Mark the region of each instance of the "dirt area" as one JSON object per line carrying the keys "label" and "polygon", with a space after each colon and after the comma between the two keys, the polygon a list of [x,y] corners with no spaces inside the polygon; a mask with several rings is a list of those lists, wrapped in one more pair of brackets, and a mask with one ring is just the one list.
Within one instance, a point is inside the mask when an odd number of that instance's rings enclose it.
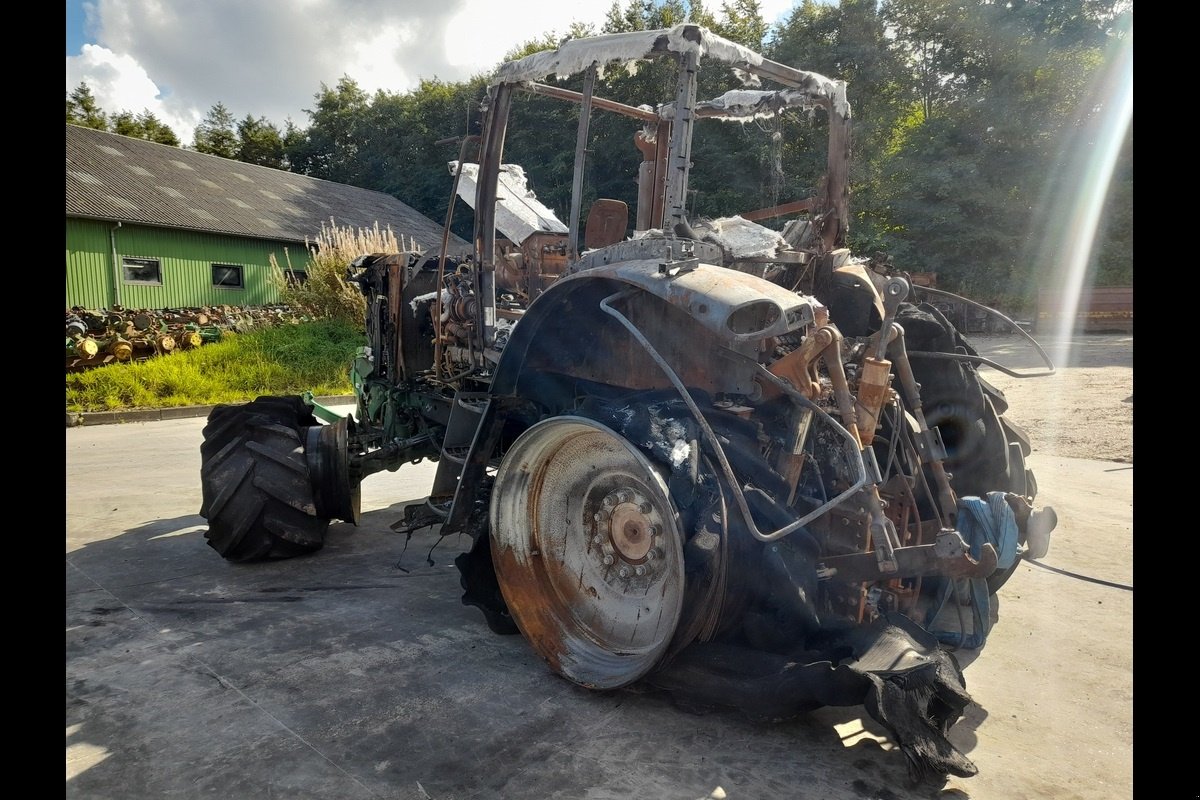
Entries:
{"label": "dirt area", "polygon": [[[1042,334],[1035,337],[1056,366],[1056,373],[1046,377],[1018,379],[991,368],[981,368],[982,377],[1004,392],[1011,406],[1006,416],[1028,429],[1034,453],[1077,458],[1133,463],[1133,336],[1122,334],[1086,334],[1066,337]],[[1023,337],[1017,335],[968,337],[983,356],[1022,372],[1044,371],[1044,366],[1035,349]]]}

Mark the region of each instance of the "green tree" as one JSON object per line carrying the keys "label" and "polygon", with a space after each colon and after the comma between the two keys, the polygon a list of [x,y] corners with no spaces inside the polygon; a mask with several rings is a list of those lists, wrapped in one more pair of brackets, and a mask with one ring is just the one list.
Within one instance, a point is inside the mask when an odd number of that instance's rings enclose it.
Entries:
{"label": "green tree", "polygon": [[1132,129],[1130,129],[1117,165],[1100,225],[1099,243],[1095,257],[1096,265],[1095,280],[1098,285],[1109,286],[1131,286],[1133,282],[1133,182]]}
{"label": "green tree", "polygon": [[264,117],[255,118],[250,114],[237,123],[238,147],[236,157],[240,161],[278,169],[284,166],[284,141],[280,130]]}
{"label": "green tree", "polygon": [[297,126],[290,116],[286,120],[281,134],[282,156],[283,166],[292,171],[297,171],[292,168],[292,154],[303,145],[305,138],[305,132]]}
{"label": "green tree", "polygon": [[1088,88],[1104,63],[1105,46],[1119,34],[1113,23],[1120,15],[1121,3],[1083,0],[953,3],[946,0],[888,0],[883,13],[897,31],[898,46],[910,65],[918,91],[917,116],[910,115],[893,133],[891,149],[878,184],[890,212],[890,249],[911,268],[936,270],[949,285],[1001,303],[1029,297],[1046,265],[1037,263],[1027,244],[1056,216],[1051,201],[1068,169],[1068,141],[1091,115],[1102,112],[1103,102],[1086,101]]}
{"label": "green tree", "polygon": [[126,136],[141,138],[141,128],[134,114],[129,111],[125,110],[113,115],[111,120],[112,132]]}
{"label": "green tree", "polygon": [[66,104],[66,122],[99,130],[109,130],[107,115],[100,109],[90,88],[85,82],[80,82],[77,87],[67,95]]}
{"label": "green tree", "polygon": [[715,21],[716,32],[729,39],[757,51],[761,51],[769,26],[763,18],[758,0],[726,0],[722,4],[722,17]]}
{"label": "green tree", "polygon": [[[880,177],[896,127],[907,117],[914,96],[908,67],[887,32],[885,21],[873,0],[844,0],[837,6],[805,0],[775,29],[768,55],[775,60],[847,82],[847,93],[853,112],[853,148],[850,173],[851,195],[850,245],[859,252],[871,252],[882,246],[881,236],[887,231],[887,212],[878,193]],[[787,191],[788,199],[796,199],[801,190],[815,191],[811,179],[824,172],[827,162],[826,143],[827,129],[823,114],[810,124],[794,131],[783,147],[784,174],[809,178]]]}
{"label": "green tree", "polygon": [[122,135],[143,139],[177,147],[181,144],[172,129],[156,117],[153,113],[147,109],[135,116],[131,111],[122,111],[112,116],[112,132]]}
{"label": "green tree", "polygon": [[[452,178],[447,163],[459,157],[459,142],[438,142],[453,137],[479,132],[480,105],[487,84],[481,76],[471,81],[450,83],[434,79],[421,81],[415,90],[402,94],[379,92],[373,99],[369,114],[369,137],[364,141],[365,167],[370,177],[369,187],[392,194],[435,220],[444,220],[452,184]],[[473,216],[461,205],[453,221],[453,231],[470,239]],[[469,148],[467,160],[476,160],[476,152]]]}
{"label": "green tree", "polygon": [[953,51],[952,38],[967,7],[944,0],[885,0],[882,7],[883,18],[893,32],[894,48],[909,65],[915,90],[924,119],[929,120],[941,106],[962,94],[965,76],[954,69],[953,59],[946,51]]}
{"label": "green tree", "polygon": [[647,29],[643,13],[643,3],[638,0],[630,0],[624,8],[620,7],[619,0],[614,0],[606,15],[605,23],[602,27],[602,33],[614,33],[627,32]]}
{"label": "green tree", "polygon": [[137,117],[143,131],[143,138],[163,144],[179,147],[181,143],[174,131],[165,123],[156,117],[153,113],[146,109]]}
{"label": "green tree", "polygon": [[291,170],[311,176],[358,186],[368,186],[370,176],[361,162],[369,154],[364,151],[364,144],[370,133],[368,122],[371,99],[350,76],[343,76],[332,89],[322,82],[314,108],[305,110],[311,122],[301,139],[286,151]]}
{"label": "green tree", "polygon": [[232,112],[219,101],[212,106],[195,130],[193,146],[197,151],[230,159],[238,159],[239,141]]}

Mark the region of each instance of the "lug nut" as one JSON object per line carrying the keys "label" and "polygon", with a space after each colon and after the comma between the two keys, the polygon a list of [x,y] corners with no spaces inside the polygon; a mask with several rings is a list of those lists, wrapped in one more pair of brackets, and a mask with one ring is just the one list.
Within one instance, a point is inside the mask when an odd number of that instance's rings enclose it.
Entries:
{"label": "lug nut", "polygon": [[605,565],[612,565],[614,562],[614,557],[609,554],[605,554],[602,560]]}
{"label": "lug nut", "polygon": [[644,576],[646,573],[646,567],[641,565],[636,566],[634,571],[637,576]]}
{"label": "lug nut", "polygon": [[618,572],[619,577],[624,578],[628,578],[630,575],[630,571],[628,567],[622,566]]}
{"label": "lug nut", "polygon": [[598,534],[592,538],[592,543],[598,545],[602,543],[603,539],[602,535]]}
{"label": "lug nut", "polygon": [[647,560],[654,560],[660,557],[660,551],[656,548],[651,548],[646,554]]}

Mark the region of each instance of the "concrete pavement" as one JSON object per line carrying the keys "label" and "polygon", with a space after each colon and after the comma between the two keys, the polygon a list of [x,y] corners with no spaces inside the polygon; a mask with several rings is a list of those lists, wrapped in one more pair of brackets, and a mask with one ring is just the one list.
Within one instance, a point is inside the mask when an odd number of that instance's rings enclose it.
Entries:
{"label": "concrete pavement", "polygon": [[[688,714],[656,694],[586,691],[552,675],[520,637],[494,636],[475,609],[462,606],[453,557],[468,543],[422,530],[409,541],[389,531],[404,503],[426,495],[434,465],[422,464],[370,477],[364,485],[362,525],[333,524],[324,549],[309,557],[248,566],[226,563],[203,542],[198,457],[204,418],[193,418],[67,429],[66,655],[67,796],[74,798],[434,798],[832,798],[1116,798],[1132,796],[1132,594],[1023,565],[1001,593],[1000,619],[984,652],[965,669],[974,702],[950,736],[980,767],[975,778],[909,789],[903,757],[861,707],[824,709],[797,720],[771,725],[751,723],[735,713]],[[1057,506],[1060,520],[1046,563],[1125,584],[1132,581],[1132,466],[1107,462],[1034,456],[1043,501]]]}

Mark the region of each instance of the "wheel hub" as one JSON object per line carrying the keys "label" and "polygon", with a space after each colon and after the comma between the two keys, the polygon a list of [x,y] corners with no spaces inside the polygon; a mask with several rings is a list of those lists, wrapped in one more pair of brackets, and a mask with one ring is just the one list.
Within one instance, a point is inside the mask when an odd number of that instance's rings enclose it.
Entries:
{"label": "wheel hub", "polygon": [[618,577],[629,577],[622,570],[641,576],[648,572],[648,565],[661,557],[663,520],[648,499],[632,487],[623,487],[604,496],[592,517],[593,522],[592,551],[606,566],[612,566]]}

